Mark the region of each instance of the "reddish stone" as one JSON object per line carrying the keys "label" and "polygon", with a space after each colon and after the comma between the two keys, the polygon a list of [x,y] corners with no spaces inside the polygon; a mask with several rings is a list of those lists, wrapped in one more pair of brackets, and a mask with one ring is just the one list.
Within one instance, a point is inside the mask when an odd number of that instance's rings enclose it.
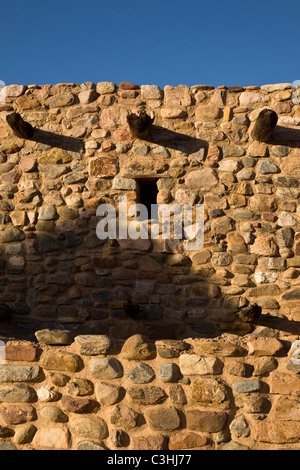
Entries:
{"label": "reddish stone", "polygon": [[190,449],[197,448],[205,446],[208,442],[208,438],[206,436],[197,434],[192,432],[179,432],[170,436],[169,441],[169,450],[175,450]]}
{"label": "reddish stone", "polygon": [[129,132],[125,129],[118,129],[113,132],[113,137],[116,141],[121,142],[130,140],[131,137]]}
{"label": "reddish stone", "polygon": [[118,173],[119,169],[118,160],[116,157],[109,156],[107,157],[98,157],[90,161],[90,175],[94,177],[110,177],[114,176]]}
{"label": "reddish stone", "polygon": [[80,398],[66,395],[62,397],[61,402],[63,407],[65,411],[75,413],[84,413],[91,412],[95,407],[95,403],[90,400],[86,398]]}
{"label": "reddish stone", "polygon": [[119,85],[119,89],[124,90],[136,90],[140,88],[139,85],[134,84],[127,82],[121,82]]}
{"label": "reddish stone", "polygon": [[187,410],[186,415],[187,424],[187,428],[193,430],[197,430],[203,432],[217,432],[221,431],[225,428],[228,416],[226,412],[207,411],[203,411],[196,409],[192,410]]}
{"label": "reddish stone", "polygon": [[34,171],[36,166],[36,159],[31,157],[25,157],[27,158],[22,158],[19,164],[20,167],[22,171],[27,172]]}
{"label": "reddish stone", "polygon": [[270,386],[270,393],[273,393],[285,395],[298,395],[300,388],[300,378],[296,374],[292,373],[288,373],[276,371],[271,375]]}
{"label": "reddish stone", "polygon": [[27,362],[35,361],[37,357],[37,349],[36,345],[28,342],[14,342],[10,341],[6,343],[6,360],[9,361],[29,361]]}
{"label": "reddish stone", "polygon": [[138,96],[138,92],[135,90],[121,90],[118,92],[118,96],[123,99],[133,99],[137,97]]}
{"label": "reddish stone", "polygon": [[14,183],[12,184],[18,183],[19,180],[21,176],[21,173],[18,172],[14,170],[10,172],[2,175],[2,181],[5,182],[10,183]]}
{"label": "reddish stone", "polygon": [[165,437],[162,435],[151,435],[149,436],[143,436],[137,437],[139,436],[133,436],[132,439],[132,444],[133,450],[165,450]]}
{"label": "reddish stone", "polygon": [[267,419],[262,421],[257,421],[255,428],[255,440],[259,442],[266,442],[274,444],[293,443],[298,443],[300,439],[300,425],[299,421],[271,421]]}
{"label": "reddish stone", "polygon": [[38,430],[35,435],[33,442],[33,446],[35,447],[56,449],[57,450],[64,450],[68,449],[69,445],[69,440],[70,436],[68,431],[62,428],[56,427],[52,428],[46,427],[48,428],[43,428]]}
{"label": "reddish stone", "polygon": [[25,423],[37,419],[36,412],[35,408],[30,405],[5,405],[0,408],[0,413],[5,423],[13,425]]}

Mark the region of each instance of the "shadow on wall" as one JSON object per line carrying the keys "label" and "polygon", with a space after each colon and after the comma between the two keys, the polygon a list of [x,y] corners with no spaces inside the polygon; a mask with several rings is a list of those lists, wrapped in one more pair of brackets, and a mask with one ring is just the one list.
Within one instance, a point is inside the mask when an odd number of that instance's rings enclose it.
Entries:
{"label": "shadow on wall", "polygon": [[[239,314],[250,304],[242,294],[224,295],[222,287],[231,286],[230,279],[217,277],[208,257],[204,262],[196,263],[183,250],[179,243],[165,240],[154,243],[150,240],[120,240],[100,241],[96,235],[96,207],[81,212],[80,216],[69,214],[67,220],[58,221],[57,232],[53,235],[58,213],[50,221],[45,221],[37,232],[28,232],[18,256],[24,259],[24,266],[12,264],[11,260],[16,254],[8,250],[1,264],[2,275],[0,301],[10,306],[12,315],[8,318],[7,311],[0,325],[0,334],[29,339],[38,328],[66,328],[78,333],[108,334],[117,338],[124,339],[136,333],[143,333],[151,339],[179,339],[187,337],[214,337],[224,333],[247,334],[258,325],[299,335],[299,323],[266,314],[244,321]],[[147,141],[192,154],[199,152],[199,161],[204,161],[208,147],[208,142],[152,125]],[[81,140],[36,129],[31,140],[78,153],[85,148]],[[299,147],[300,131],[277,127],[272,138],[273,142]],[[216,251],[227,254],[227,246],[216,237],[209,242],[218,246]],[[65,210],[58,207],[58,212]]]}

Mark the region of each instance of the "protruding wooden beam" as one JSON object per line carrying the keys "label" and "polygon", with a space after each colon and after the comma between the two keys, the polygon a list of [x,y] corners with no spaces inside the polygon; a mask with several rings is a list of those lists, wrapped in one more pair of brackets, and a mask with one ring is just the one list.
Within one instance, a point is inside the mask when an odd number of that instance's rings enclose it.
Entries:
{"label": "protruding wooden beam", "polygon": [[8,124],[11,128],[16,136],[20,138],[27,139],[31,138],[33,136],[34,130],[33,126],[27,122],[23,120],[23,119],[20,114],[19,114],[15,112],[10,114],[6,115],[6,120]]}
{"label": "protruding wooden beam", "polygon": [[151,115],[149,115],[145,112],[140,113],[142,114],[137,115],[134,113],[129,114],[127,118],[127,121],[129,125],[132,136],[141,139],[146,139],[147,136],[149,132],[150,128],[153,123],[155,118],[154,113]]}
{"label": "protruding wooden beam", "polygon": [[255,140],[262,142],[267,142],[271,136],[275,128],[278,121],[278,117],[275,111],[268,109],[264,109],[259,113],[258,117],[255,122],[251,133],[251,137]]}

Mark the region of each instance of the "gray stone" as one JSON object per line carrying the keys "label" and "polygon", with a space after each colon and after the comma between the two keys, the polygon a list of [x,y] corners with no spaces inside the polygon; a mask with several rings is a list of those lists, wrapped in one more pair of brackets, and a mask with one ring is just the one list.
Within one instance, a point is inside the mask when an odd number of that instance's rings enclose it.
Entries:
{"label": "gray stone", "polygon": [[38,242],[39,250],[42,253],[46,253],[59,250],[60,249],[60,245],[58,241],[53,237],[47,234],[43,233],[39,233],[38,235],[37,233],[37,238]]}
{"label": "gray stone", "polygon": [[246,421],[244,416],[242,415],[233,420],[230,425],[229,428],[232,434],[236,435],[238,437],[249,437],[250,433],[250,429],[247,422]]}
{"label": "gray stone", "polygon": [[253,379],[254,380],[243,380],[235,382],[232,384],[232,388],[237,392],[242,393],[247,393],[259,391],[261,387],[261,382],[262,381]]}
{"label": "gray stone", "polygon": [[20,402],[24,403],[31,402],[36,398],[36,394],[34,389],[24,384],[19,384],[15,385],[10,385],[0,388],[0,402],[16,403]]}
{"label": "gray stone", "polygon": [[54,330],[44,329],[36,332],[35,335],[37,339],[40,343],[51,345],[69,345],[73,342],[74,338],[74,336],[70,331],[66,330]]}
{"label": "gray stone", "polygon": [[41,369],[37,366],[15,365],[0,365],[0,382],[32,382],[38,380],[40,373]]}
{"label": "gray stone", "polygon": [[44,206],[40,208],[38,218],[40,220],[54,220],[57,214],[55,206]]}
{"label": "gray stone", "polygon": [[133,152],[136,154],[144,156],[148,154],[149,152],[149,146],[145,144],[141,144],[133,148]]}
{"label": "gray stone", "polygon": [[136,180],[129,178],[115,177],[113,181],[113,189],[124,190],[134,190],[138,187],[137,186]]}
{"label": "gray stone", "polygon": [[4,441],[6,442],[0,443],[0,451],[2,451],[9,450],[7,451],[17,450],[17,449],[13,443],[9,441]]}
{"label": "gray stone", "polygon": [[87,441],[82,441],[78,444],[77,449],[79,451],[91,451],[89,450],[95,451],[102,450],[106,450],[105,447],[94,443],[95,442]]}
{"label": "gray stone", "polygon": [[0,242],[3,243],[7,243],[11,242],[22,241],[25,239],[25,235],[23,231],[16,227],[9,227],[5,229],[0,233]]}
{"label": "gray stone", "polygon": [[91,374],[96,378],[102,379],[106,379],[108,380],[122,377],[123,373],[123,368],[121,363],[117,359],[113,358],[93,358],[88,365],[88,369]]}
{"label": "gray stone", "polygon": [[142,363],[141,363],[137,365],[128,370],[126,374],[127,379],[134,383],[140,384],[147,383],[151,382],[155,378],[155,374],[152,368],[146,364]]}
{"label": "gray stone", "polygon": [[63,182],[68,185],[69,184],[75,184],[84,183],[87,181],[87,177],[83,174],[81,173],[71,172],[64,176],[63,177]]}
{"label": "gray stone", "polygon": [[270,161],[266,160],[262,160],[259,165],[258,170],[261,174],[271,174],[280,173],[280,170],[278,166]]}
{"label": "gray stone", "polygon": [[159,377],[162,381],[166,383],[171,382],[175,382],[179,379],[180,375],[180,370],[176,363],[166,363],[161,366],[159,370]]}

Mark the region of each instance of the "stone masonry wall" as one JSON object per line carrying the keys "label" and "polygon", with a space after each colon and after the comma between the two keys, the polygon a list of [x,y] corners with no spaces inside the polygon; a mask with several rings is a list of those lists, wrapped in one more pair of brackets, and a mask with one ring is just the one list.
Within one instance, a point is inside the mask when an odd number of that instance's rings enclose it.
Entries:
{"label": "stone masonry wall", "polygon": [[[13,85],[6,87],[6,104],[0,104],[0,339],[6,342],[6,363],[0,366],[0,448],[53,448],[71,449],[98,446],[111,449],[251,448],[296,448],[300,435],[299,366],[290,357],[300,336],[299,315],[300,224],[298,203],[300,195],[300,107],[292,97],[293,91],[291,83],[255,87],[167,86],[162,90],[154,85],[139,86],[124,82],[117,86],[112,82],[88,83],[82,85],[70,84],[31,86]],[[101,240],[96,236],[97,207],[104,202],[117,206],[119,196],[127,196],[129,205],[140,201],[141,184],[146,180],[156,181],[158,204],[204,204],[205,230],[203,249],[188,252],[185,240]],[[277,126],[268,142],[253,141],[250,131],[263,108],[273,109],[279,117]],[[128,113],[142,111],[155,112],[154,123],[146,139],[134,139],[127,122]],[[36,129],[29,139],[16,138],[5,117],[14,111]],[[254,304],[262,308],[261,315],[251,322],[239,315],[240,310]]]}

